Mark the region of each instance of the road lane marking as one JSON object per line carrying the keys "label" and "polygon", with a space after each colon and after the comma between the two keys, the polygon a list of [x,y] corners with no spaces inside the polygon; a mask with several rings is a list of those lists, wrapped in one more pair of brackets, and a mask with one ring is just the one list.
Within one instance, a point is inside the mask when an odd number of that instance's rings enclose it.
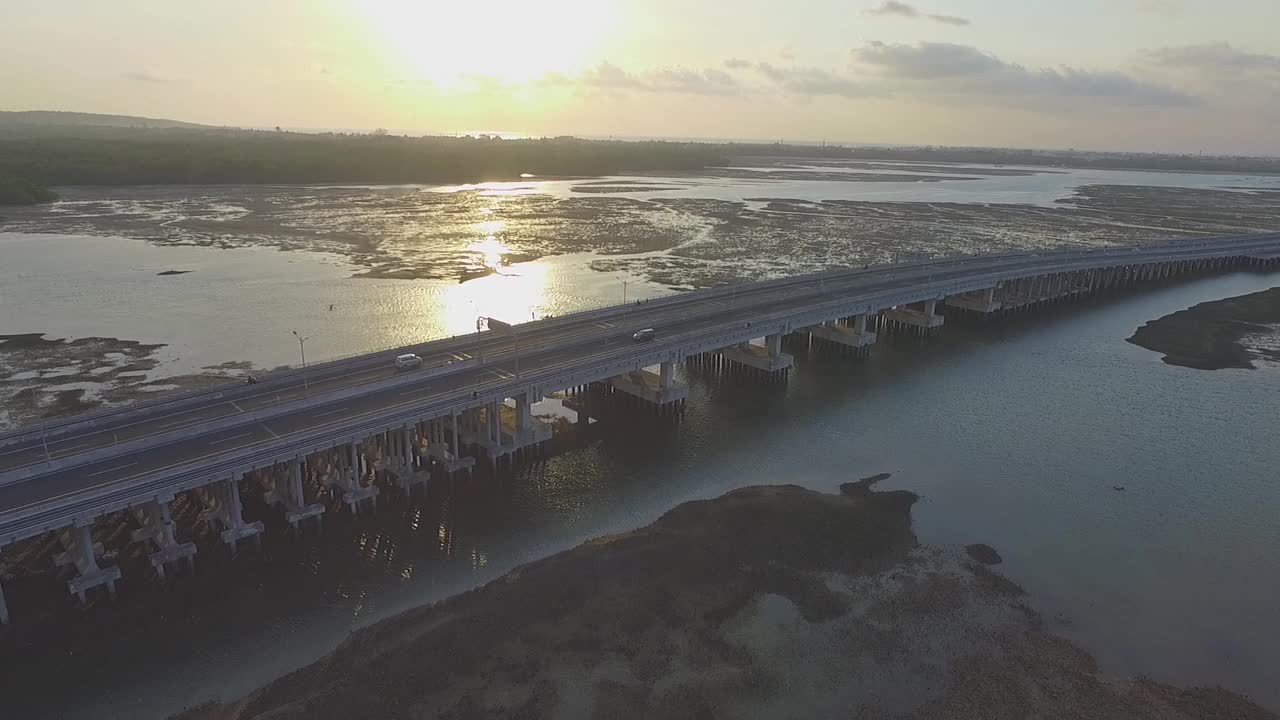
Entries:
{"label": "road lane marking", "polygon": [[137,462],[133,462],[88,474],[87,477],[91,477],[133,466],[138,464]]}
{"label": "road lane marking", "polygon": [[320,413],[315,413],[314,416],[317,417],[322,417],[345,411],[347,408],[339,408],[332,410]]}
{"label": "road lane marking", "polygon": [[155,426],[158,428],[167,428],[179,425],[192,423],[193,422],[198,422],[206,420],[202,418],[191,418],[189,417],[184,419],[168,422],[170,423],[159,424]]}
{"label": "road lane marking", "polygon": [[265,424],[262,424],[261,427],[266,430],[270,434],[271,434],[273,438],[279,438],[280,436]]}
{"label": "road lane marking", "polygon": [[244,433],[217,440],[209,441],[208,444],[212,445],[221,443],[226,442],[248,436],[254,434],[251,432]]}
{"label": "road lane marking", "polygon": [[246,412],[239,406],[237,402],[233,401],[231,404],[238,412],[242,413]]}
{"label": "road lane marking", "polygon": [[592,323],[595,326],[602,329],[610,329],[616,327],[616,325],[605,321],[597,321]]}

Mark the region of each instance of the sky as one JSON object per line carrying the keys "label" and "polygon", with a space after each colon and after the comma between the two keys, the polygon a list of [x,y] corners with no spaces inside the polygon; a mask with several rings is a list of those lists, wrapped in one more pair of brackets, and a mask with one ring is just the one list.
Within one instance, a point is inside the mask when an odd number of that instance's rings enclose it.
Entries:
{"label": "sky", "polygon": [[0,0],[0,109],[96,112],[176,119],[218,125],[436,133],[495,131],[529,135],[658,136],[902,144],[934,144],[1280,155],[1280,0],[431,0],[222,0],[199,2],[160,0],[63,0],[41,3]]}

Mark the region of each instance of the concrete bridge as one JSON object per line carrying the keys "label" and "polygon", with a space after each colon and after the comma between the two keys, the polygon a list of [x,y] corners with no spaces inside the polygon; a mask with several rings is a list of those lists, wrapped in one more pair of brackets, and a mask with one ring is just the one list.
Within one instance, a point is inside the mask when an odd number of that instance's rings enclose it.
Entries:
{"label": "concrete bridge", "polygon": [[[1280,233],[1170,241],[1134,246],[959,257],[873,266],[683,293],[655,300],[577,313],[271,374],[254,385],[234,384],[56,420],[0,435],[0,548],[42,536],[55,539],[63,550],[54,561],[68,568],[68,590],[82,598],[99,587],[114,590],[122,570],[104,562],[92,531],[96,520],[129,512],[133,542],[144,544],[157,574],[193,559],[197,550],[173,520],[175,502],[210,523],[229,547],[260,538],[264,525],[244,519],[242,493],[251,492],[280,509],[289,525],[317,522],[334,508],[372,506],[384,489],[409,490],[434,478],[470,473],[477,463],[497,467],[543,451],[552,429],[533,416],[532,405],[551,392],[563,393],[583,417],[596,414],[603,403],[662,416],[679,416],[689,393],[673,375],[678,362],[697,372],[726,373],[783,383],[792,369],[790,343],[862,357],[886,334],[930,335],[941,331],[948,316],[996,317],[1107,290],[1180,275],[1251,266],[1280,267]],[[421,368],[397,371],[391,360],[402,352],[415,352],[426,360]],[[652,342],[634,343],[631,334],[644,327],[658,330]],[[0,587],[0,623],[9,621]]]}

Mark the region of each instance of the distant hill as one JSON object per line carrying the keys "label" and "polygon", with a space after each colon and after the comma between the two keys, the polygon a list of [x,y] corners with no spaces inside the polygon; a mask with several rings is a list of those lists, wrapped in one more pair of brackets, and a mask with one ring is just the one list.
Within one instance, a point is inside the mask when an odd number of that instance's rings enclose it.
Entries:
{"label": "distant hill", "polygon": [[181,128],[186,129],[212,129],[213,126],[170,120],[120,115],[54,111],[0,111],[0,128],[19,126],[70,127],[158,128],[163,129]]}

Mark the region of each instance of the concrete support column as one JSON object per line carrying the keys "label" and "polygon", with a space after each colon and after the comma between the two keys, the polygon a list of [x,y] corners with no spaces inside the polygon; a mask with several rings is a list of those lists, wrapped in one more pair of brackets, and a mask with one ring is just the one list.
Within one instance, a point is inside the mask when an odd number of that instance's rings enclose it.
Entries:
{"label": "concrete support column", "polygon": [[459,426],[457,412],[451,414],[452,436],[450,443],[451,452],[454,457],[460,457],[460,449]]}
{"label": "concrete support column", "polygon": [[523,393],[515,397],[516,403],[516,415],[517,437],[522,440],[526,437],[532,426],[531,406],[528,393]]}
{"label": "concrete support column", "polygon": [[855,333],[860,335],[865,333],[867,329],[867,314],[862,314],[854,317],[854,325],[853,325]]}
{"label": "concrete support column", "polygon": [[409,426],[405,424],[401,431],[401,439],[403,455],[403,466],[411,470],[414,465],[414,449],[412,441],[411,430]]}
{"label": "concrete support column", "polygon": [[215,484],[214,491],[218,505],[214,516],[225,526],[220,538],[234,550],[242,538],[253,537],[260,545],[263,522],[246,523],[243,518],[243,509],[238,480],[233,478]]}
{"label": "concrete support column", "polygon": [[771,358],[778,358],[781,354],[781,346],[782,334],[766,335],[766,348],[768,353]]}
{"label": "concrete support column", "polygon": [[319,518],[324,511],[324,506],[319,504],[307,505],[300,458],[295,456],[287,462],[286,470],[283,477],[276,476],[277,490],[274,497],[285,506],[285,516],[290,525],[296,527],[300,521],[313,517]]}
{"label": "concrete support column", "polygon": [[71,527],[64,541],[66,552],[55,558],[55,565],[74,565],[78,571],[78,575],[67,582],[68,590],[77,596],[81,603],[85,603],[87,590],[104,585],[114,595],[116,582],[121,577],[121,570],[117,567],[101,568],[97,560],[98,549],[92,541],[91,532],[91,523],[77,524]]}
{"label": "concrete support column", "polygon": [[673,379],[674,363],[669,361],[661,363],[660,368],[660,386],[663,390],[670,389],[673,384]]}
{"label": "concrete support column", "polygon": [[493,443],[501,443],[501,430],[500,403],[496,400],[490,402],[487,414],[489,438]]}
{"label": "concrete support column", "polygon": [[360,451],[358,443],[353,442],[347,445],[347,461],[349,465],[346,471],[351,482],[358,482],[363,476],[363,471],[360,460]]}
{"label": "concrete support column", "polygon": [[197,547],[192,543],[179,543],[176,538],[170,507],[171,498],[158,498],[147,503],[143,507],[144,527],[133,532],[132,538],[135,542],[152,541],[158,548],[157,552],[150,554],[149,558],[159,577],[164,578],[168,565],[185,559],[192,568]]}
{"label": "concrete support column", "polygon": [[5,599],[2,585],[0,585],[0,625],[7,624],[10,622],[10,616]]}
{"label": "concrete support column", "polygon": [[936,300],[929,300],[924,302],[924,312],[928,315],[936,315]]}

